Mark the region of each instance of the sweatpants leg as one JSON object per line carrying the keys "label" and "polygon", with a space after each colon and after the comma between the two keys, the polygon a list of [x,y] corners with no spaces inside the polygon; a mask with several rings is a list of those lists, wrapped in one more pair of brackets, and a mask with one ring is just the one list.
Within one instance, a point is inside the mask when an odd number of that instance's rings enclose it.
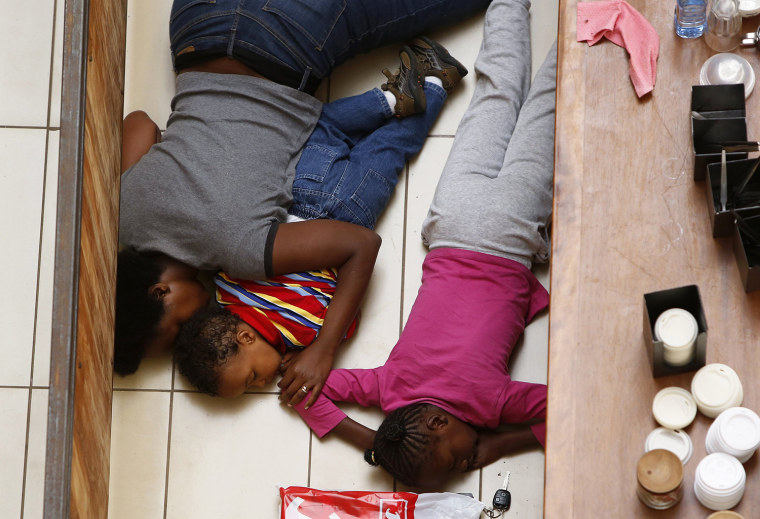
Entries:
{"label": "sweatpants leg", "polygon": [[422,230],[423,240],[430,248],[451,247],[480,251],[515,260],[530,268],[534,258],[544,258],[548,251],[545,229],[551,214],[554,146],[554,110],[556,82],[556,46],[551,51],[530,87],[530,63],[529,0],[494,0],[486,14],[483,43],[475,65],[476,86],[472,101],[461,123]]}

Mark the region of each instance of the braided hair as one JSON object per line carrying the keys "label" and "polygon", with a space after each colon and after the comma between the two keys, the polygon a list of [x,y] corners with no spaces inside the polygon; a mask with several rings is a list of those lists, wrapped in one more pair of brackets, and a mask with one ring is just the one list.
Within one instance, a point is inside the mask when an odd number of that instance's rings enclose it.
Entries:
{"label": "braided hair", "polygon": [[365,451],[365,460],[372,465],[379,465],[389,472],[393,477],[410,486],[414,486],[416,477],[422,465],[430,457],[433,439],[423,425],[423,417],[432,404],[420,403],[402,407],[389,413],[378,429],[374,439],[373,449]]}
{"label": "braided hair", "polygon": [[181,325],[175,344],[175,359],[180,371],[194,387],[201,391],[212,396],[217,396],[220,375],[219,370],[229,359],[237,354],[239,349],[236,339],[237,326],[241,319],[224,308],[213,307],[199,310],[186,322]]}

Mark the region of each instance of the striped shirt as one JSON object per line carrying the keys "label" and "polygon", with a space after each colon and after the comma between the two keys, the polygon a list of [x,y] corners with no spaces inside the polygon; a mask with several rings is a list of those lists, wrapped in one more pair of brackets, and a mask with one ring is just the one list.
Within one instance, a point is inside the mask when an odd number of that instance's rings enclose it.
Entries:
{"label": "striped shirt", "polygon": [[[278,276],[264,280],[252,280],[232,279],[221,271],[215,278],[217,302],[251,326],[269,343],[283,353],[290,349],[301,349],[312,343],[318,335],[337,283],[337,273],[335,269],[325,269],[320,271],[312,271]],[[352,335],[356,326],[355,318],[346,335],[346,339]]]}

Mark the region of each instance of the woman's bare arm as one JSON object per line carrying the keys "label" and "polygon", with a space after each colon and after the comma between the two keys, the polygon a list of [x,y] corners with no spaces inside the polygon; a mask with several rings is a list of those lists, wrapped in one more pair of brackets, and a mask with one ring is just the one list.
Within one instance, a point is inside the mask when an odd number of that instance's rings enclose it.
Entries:
{"label": "woman's bare arm", "polygon": [[121,173],[123,173],[132,166],[139,161],[142,156],[146,154],[152,145],[161,141],[161,134],[158,127],[144,111],[134,111],[127,115],[123,122],[121,166]]}
{"label": "woman's bare arm", "polygon": [[360,226],[344,222],[328,220],[312,220],[280,225],[273,245],[272,266],[275,275],[331,267],[336,268],[338,273],[336,290],[326,313],[324,323],[316,340],[287,364],[283,377],[279,384],[282,401],[294,406],[307,395],[300,388],[305,387],[311,391],[306,407],[312,405],[319,394],[332,366],[336,351],[357,312],[371,277],[381,240],[375,232]]}

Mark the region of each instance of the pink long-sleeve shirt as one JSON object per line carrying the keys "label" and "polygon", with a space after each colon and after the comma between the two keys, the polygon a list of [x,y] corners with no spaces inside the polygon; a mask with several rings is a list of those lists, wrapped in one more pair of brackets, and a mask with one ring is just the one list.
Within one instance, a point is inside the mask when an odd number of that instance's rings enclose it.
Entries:
{"label": "pink long-sleeve shirt", "polygon": [[[540,311],[548,306],[549,295],[529,269],[514,261],[479,252],[452,248],[438,248],[428,253],[423,265],[422,285],[403,332],[384,365],[373,369],[336,369],[331,372],[319,398],[307,411],[303,409],[306,398],[295,408],[312,430],[321,438],[347,417],[334,402],[353,402],[365,406],[377,406],[387,413],[404,406],[423,402],[435,405],[473,426],[493,429],[503,423],[516,423],[545,418],[547,386],[511,380],[507,370],[509,357],[526,324]],[[533,433],[543,446],[545,441],[545,422],[532,425]]]}

